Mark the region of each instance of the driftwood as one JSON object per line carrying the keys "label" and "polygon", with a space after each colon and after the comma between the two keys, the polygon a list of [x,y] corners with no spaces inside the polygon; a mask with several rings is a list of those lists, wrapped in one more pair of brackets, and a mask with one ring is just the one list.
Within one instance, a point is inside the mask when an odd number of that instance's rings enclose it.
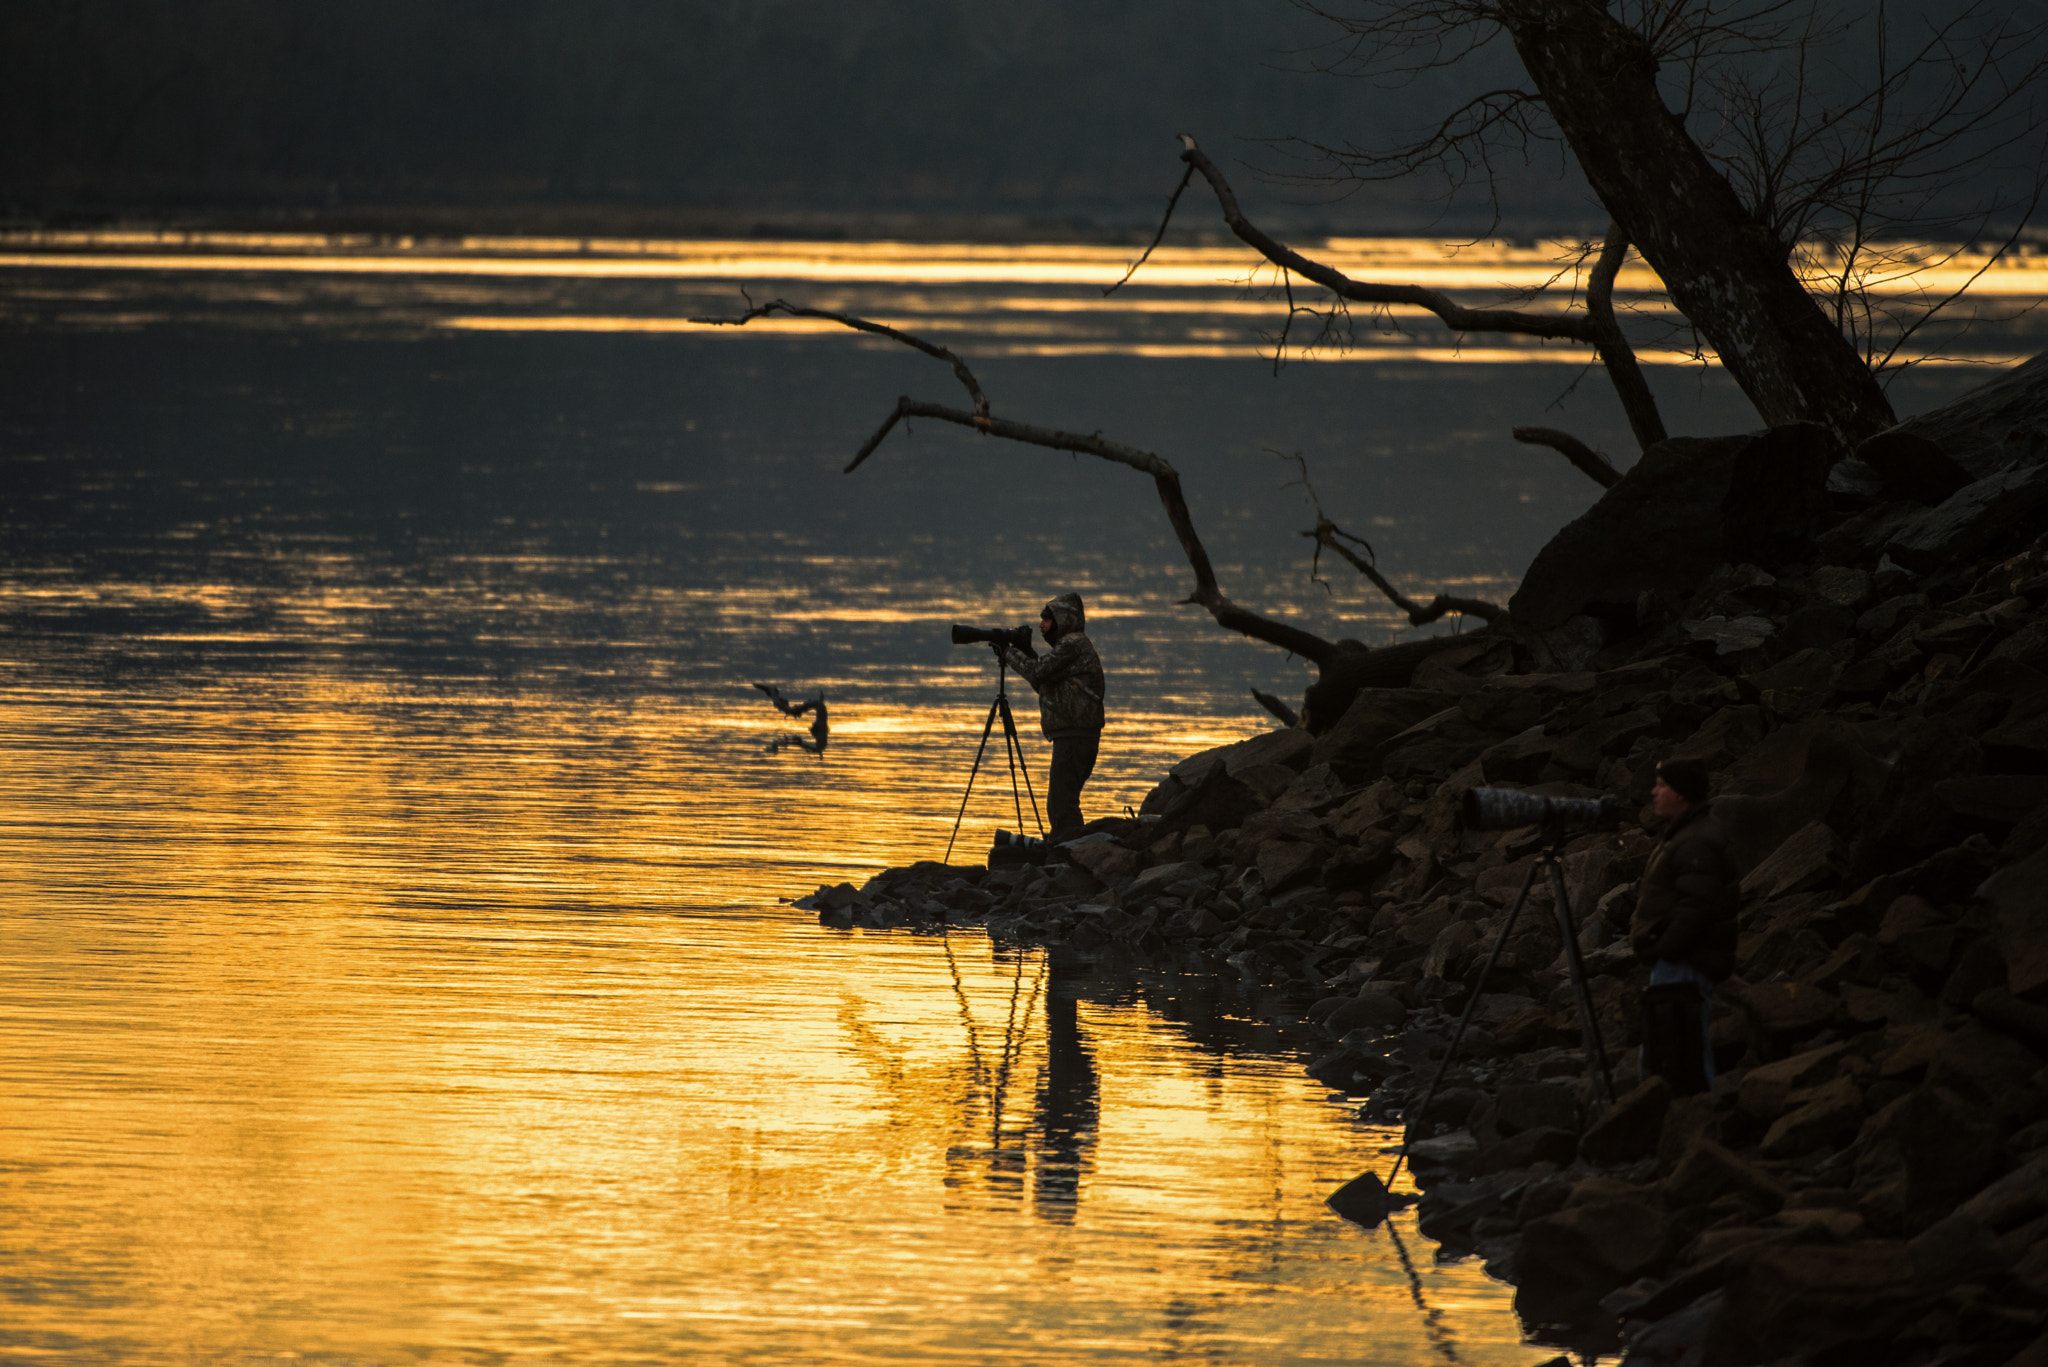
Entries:
{"label": "driftwood", "polygon": [[704,325],[739,326],[773,314],[829,320],[866,333],[886,336],[949,364],[972,400],[972,411],[903,396],[843,469],[848,474],[861,467],[901,420],[931,418],[1023,444],[1097,457],[1149,475],[1196,580],[1185,602],[1203,607],[1219,625],[1308,660],[1317,666],[1319,678],[1306,690],[1300,724],[1317,733],[1335,723],[1361,687],[1406,685],[1417,665],[1431,653],[1459,643],[1461,638],[1434,638],[1373,649],[1354,639],[1331,641],[1295,625],[1236,604],[1222,590],[1188,508],[1177,469],[1159,455],[1094,435],[1082,435],[996,417],[971,369],[951,350],[890,327],[841,313],[798,306],[779,299],[752,306],[740,316],[690,319]]}

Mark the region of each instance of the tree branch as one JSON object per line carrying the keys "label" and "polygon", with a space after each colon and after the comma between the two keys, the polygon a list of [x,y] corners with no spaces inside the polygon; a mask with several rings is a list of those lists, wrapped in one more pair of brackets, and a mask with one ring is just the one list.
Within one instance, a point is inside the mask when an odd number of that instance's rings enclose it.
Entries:
{"label": "tree branch", "polygon": [[[1319,516],[1316,528],[1301,534],[1315,540],[1320,550],[1326,548],[1345,558],[1386,597],[1407,615],[1411,627],[1426,625],[1453,613],[1476,617],[1491,625],[1507,617],[1506,609],[1486,601],[1439,593],[1428,604],[1420,604],[1399,592],[1376,568],[1369,543],[1343,530],[1325,517]],[[1363,557],[1352,549],[1352,545],[1362,547],[1366,553]]]}
{"label": "tree branch", "polygon": [[[692,323],[716,326],[743,326],[756,319],[778,313],[792,317],[815,318],[838,323],[852,329],[889,338],[938,359],[948,362],[972,400],[976,419],[985,420],[989,417],[989,403],[972,372],[959,357],[948,349],[889,326],[845,314],[793,305],[780,298],[750,309],[738,317],[689,318]],[[874,450],[897,420],[892,417],[870,440],[856,459],[856,464]]]}
{"label": "tree branch", "polygon": [[1586,310],[1595,328],[1594,342],[1641,449],[1667,438],[1661,415],[1633,351],[1616,321],[1612,301],[1613,285],[1630,247],[1626,235],[1619,224],[1610,220],[1599,257],[1588,279]]}
{"label": "tree branch", "polygon": [[1512,429],[1512,436],[1518,442],[1549,447],[1561,453],[1576,467],[1605,488],[1611,488],[1621,480],[1621,473],[1602,455],[1574,436],[1556,429],[1532,426],[1518,426]]}

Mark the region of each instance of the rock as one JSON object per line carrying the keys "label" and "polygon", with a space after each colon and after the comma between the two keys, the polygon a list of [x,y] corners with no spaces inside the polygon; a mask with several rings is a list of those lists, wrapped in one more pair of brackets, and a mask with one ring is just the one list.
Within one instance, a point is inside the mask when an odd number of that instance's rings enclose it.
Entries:
{"label": "rock", "polygon": [[1701,1135],[1691,1140],[1670,1176],[1664,1180],[1663,1188],[1668,1199],[1682,1204],[1704,1206],[1721,1195],[1733,1193],[1753,1198],[1772,1211],[1783,1204],[1786,1192],[1766,1171],[1747,1162],[1718,1143]]}
{"label": "rock", "polygon": [[2010,436],[2017,430],[2048,428],[2048,400],[2044,400],[2043,379],[2048,376],[2048,356],[2039,356],[2001,373],[1953,401],[1902,422],[1890,431],[1932,440],[1965,469],[1978,477],[1987,474],[2013,460]]}
{"label": "rock", "polygon": [[1981,1186],[1998,1165],[2001,1147],[1997,1126],[1973,1104],[1949,1090],[1925,1084],[1867,1118],[1855,1142],[1856,1186],[1865,1193],[1863,1214],[1874,1224],[1920,1226]]}
{"label": "rock", "polygon": [[1214,831],[1226,831],[1240,826],[1249,817],[1265,808],[1267,803],[1257,790],[1233,777],[1224,763],[1212,763],[1191,786],[1181,785],[1180,780],[1171,777],[1161,788],[1177,786],[1178,790],[1162,804],[1159,821],[1155,823],[1151,834],[1155,841],[1199,825]]}
{"label": "rock", "polygon": [[1197,785],[1210,770],[1219,764],[1232,775],[1245,768],[1276,763],[1298,774],[1309,767],[1314,740],[1307,732],[1293,728],[1283,728],[1257,735],[1242,741],[1200,752],[1181,761],[1170,770],[1172,776],[1190,787]]}
{"label": "rock", "polygon": [[1326,1204],[1340,1216],[1368,1228],[1374,1228],[1384,1220],[1393,1207],[1392,1199],[1382,1181],[1373,1173],[1368,1171],[1349,1181],[1326,1200]]}
{"label": "rock", "polygon": [[1316,880],[1330,856],[1330,847],[1324,844],[1278,840],[1270,840],[1259,845],[1255,863],[1269,893],[1277,893],[1308,884]]}
{"label": "rock", "polygon": [[1380,779],[1332,812],[1330,819],[1336,837],[1342,842],[1357,842],[1369,830],[1408,805],[1404,787],[1391,779]]}
{"label": "rock", "polygon": [[1119,844],[1068,844],[1067,859],[1092,875],[1106,887],[1121,887],[1139,874],[1139,856],[1136,851],[1128,851]]}
{"label": "rock", "polygon": [[1875,939],[1879,945],[1894,952],[1913,966],[1933,973],[1946,969],[1952,955],[1956,937],[1955,926],[1923,897],[1910,894],[1894,899],[1886,912]]}
{"label": "rock", "polygon": [[2048,804],[2048,775],[1988,774],[1956,777],[1940,781],[1935,786],[1936,797],[1954,813],[2003,825],[2013,825]]}
{"label": "rock", "polygon": [[1303,766],[1330,763],[1339,773],[1374,774],[1390,743],[1413,726],[1455,704],[1456,696],[1423,689],[1360,689],[1339,720],[1325,733],[1315,738]]}
{"label": "rock", "polygon": [[1187,883],[1199,884],[1206,891],[1213,891],[1217,881],[1217,875],[1202,864],[1190,861],[1153,866],[1139,873],[1120,894],[1127,904]]}
{"label": "rock", "polygon": [[1976,894],[1990,908],[1994,936],[2009,971],[2008,988],[2016,996],[2024,996],[2048,981],[2048,845],[2027,858],[2001,869],[1983,882]]}
{"label": "rock", "polygon": [[1768,1159],[1796,1158],[1824,1146],[1837,1147],[1854,1138],[1864,1118],[1862,1093],[1845,1077],[1824,1086],[1792,1094],[1793,1108],[1778,1117],[1764,1137],[1762,1155]]}
{"label": "rock", "polygon": [[1670,1221],[1653,1205],[1643,1200],[1605,1200],[1575,1205],[1526,1223],[1514,1263],[1517,1311],[1526,1323],[1566,1323],[1590,1321],[1601,1297],[1658,1268],[1668,1258],[1673,1235]]}
{"label": "rock", "polygon": [[[1887,1337],[1922,1312],[1914,1296],[1915,1270],[1903,1247],[1871,1244],[1840,1246],[1787,1243],[1771,1244],[1755,1250],[1724,1290],[1724,1303],[1708,1334],[1704,1361],[1725,1364],[1775,1362]],[[1853,1360],[1882,1361],[1883,1353]]]}
{"label": "rock", "polygon": [[1772,1121],[1782,1114],[1792,1093],[1823,1081],[1837,1066],[1848,1050],[1846,1043],[1835,1043],[1750,1069],[1743,1075],[1737,1093],[1736,1104],[1740,1110],[1760,1120]]}
{"label": "rock", "polygon": [[1840,1009],[1840,1001],[1834,996],[1804,981],[1761,983],[1748,989],[1744,1000],[1757,1025],[1775,1040],[1782,1042],[1794,1041],[1810,1035],[1831,1021]]}
{"label": "rock", "polygon": [[1538,724],[1518,735],[1490,747],[1479,754],[1478,761],[1489,784],[1526,784],[1535,782],[1551,759],[1557,748],[1557,740],[1546,736],[1542,725]]}
{"label": "rock", "polygon": [[1506,1085],[1499,1090],[1493,1123],[1504,1138],[1535,1128],[1551,1128],[1564,1130],[1576,1136],[1580,1127],[1575,1088],[1561,1082]]}
{"label": "rock", "polygon": [[1822,821],[1813,821],[1793,834],[1743,878],[1739,889],[1744,897],[1771,900],[1824,884],[1838,877],[1844,852],[1833,830]]}
{"label": "rock", "polygon": [[2048,1214],[2048,1153],[2042,1153],[1990,1184],[1960,1206],[1957,1212],[1969,1216],[1994,1232],[2003,1233]]}
{"label": "rock", "polygon": [[1884,497],[1909,500],[1933,507],[1972,482],[1974,476],[1956,461],[1936,442],[1895,427],[1864,440],[1853,454],[1878,475]]}
{"label": "rock", "polygon": [[1453,976],[1452,969],[1479,939],[1479,930],[1473,922],[1461,920],[1449,923],[1436,935],[1419,971],[1423,978],[1448,978]]}
{"label": "rock", "polygon": [[2039,1118],[2047,1100],[2035,1088],[2032,1081],[2048,1060],[2009,1035],[1973,1020],[1943,1037],[1928,1066],[1926,1078],[1929,1085],[1946,1088],[1978,1104],[1983,1111],[2017,1127]]}
{"label": "rock", "polygon": [[1978,992],[1968,1003],[1974,1014],[1995,1028],[2038,1051],[2048,1050],[2048,1008],[2019,1000],[2002,986],[1994,986]]}
{"label": "rock", "polygon": [[1595,607],[1632,610],[1645,592],[1679,602],[1714,567],[1731,561],[1770,566],[1799,559],[1810,549],[1809,526],[1825,504],[1825,472],[1843,454],[1836,438],[1816,424],[1795,424],[1752,434],[1712,439],[1677,438],[1654,444],[1589,510],[1557,533],[1535,556],[1509,606],[1513,620],[1522,631],[1544,633]]}
{"label": "rock", "polygon": [[1815,599],[1830,606],[1854,611],[1860,609],[1870,598],[1872,591],[1871,576],[1860,569],[1838,566],[1822,566],[1814,572],[1810,580],[1810,589]]}
{"label": "rock", "polygon": [[1333,1032],[1341,1035],[1355,1029],[1369,1027],[1390,1033],[1404,1024],[1409,1014],[1408,1009],[1400,1000],[1384,990],[1368,986],[1360,991],[1358,996],[1335,1008],[1324,1022]]}
{"label": "rock", "polygon": [[2014,1260],[2011,1251],[2002,1249],[1994,1233],[1974,1217],[1957,1210],[1937,1221],[1908,1241],[1906,1252],[1913,1263],[1919,1283],[1930,1288],[1945,1288],[1966,1281],[1990,1281],[2006,1273]]}
{"label": "rock", "polygon": [[1675,747],[1671,756],[1699,759],[1712,774],[1721,770],[1750,749],[1764,736],[1765,724],[1761,711],[1755,706],[1730,706],[1714,711],[1693,735]]}
{"label": "rock", "polygon": [[1633,1162],[1654,1151],[1672,1098],[1670,1086],[1662,1077],[1653,1076],[1616,1101],[1581,1136],[1579,1150],[1581,1157],[1595,1164],[1610,1166]]}
{"label": "rock", "polygon": [[1571,1164],[1577,1156],[1577,1132],[1573,1129],[1540,1126],[1522,1131],[1489,1147],[1484,1147],[1468,1167],[1472,1173],[1481,1174],[1523,1169],[1541,1161],[1561,1167]]}
{"label": "rock", "polygon": [[2048,509],[2048,465],[2014,466],[1975,481],[1898,529],[1886,547],[1886,554],[1902,566],[1921,573],[1960,561],[1990,547],[2006,533],[2038,521],[2043,511]]}
{"label": "rock", "polygon": [[1771,639],[1777,630],[1775,625],[1768,617],[1749,615],[1731,618],[1716,614],[1702,618],[1687,620],[1680,624],[1688,640],[1699,644],[1711,646],[1715,655],[1727,655],[1758,649]]}
{"label": "rock", "polygon": [[1274,800],[1274,806],[1284,809],[1317,807],[1337,796],[1345,786],[1338,778],[1333,768],[1327,764],[1314,764],[1293,778]]}

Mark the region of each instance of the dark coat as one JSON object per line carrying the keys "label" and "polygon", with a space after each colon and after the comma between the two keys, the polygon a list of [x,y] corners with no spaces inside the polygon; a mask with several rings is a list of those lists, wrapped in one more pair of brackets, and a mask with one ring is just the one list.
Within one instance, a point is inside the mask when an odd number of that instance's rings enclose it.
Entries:
{"label": "dark coat", "polygon": [[1099,735],[1105,724],[1105,674],[1099,658],[1085,631],[1085,612],[1079,594],[1065,593],[1047,603],[1043,612],[1053,620],[1057,635],[1049,654],[1033,658],[1012,647],[1005,650],[1005,662],[1032,685],[1039,696],[1041,728],[1048,740]]}
{"label": "dark coat", "polygon": [[1639,962],[1665,961],[1689,965],[1717,982],[1733,972],[1736,943],[1737,881],[1722,829],[1713,815],[1711,802],[1699,802],[1678,817],[1653,850],[1643,876],[1630,929],[1630,944]]}

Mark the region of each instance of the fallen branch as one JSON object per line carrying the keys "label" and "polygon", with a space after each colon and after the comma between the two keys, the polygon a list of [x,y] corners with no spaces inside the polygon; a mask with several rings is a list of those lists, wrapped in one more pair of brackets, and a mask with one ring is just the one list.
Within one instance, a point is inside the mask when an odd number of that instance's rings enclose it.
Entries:
{"label": "fallen branch", "polygon": [[1531,426],[1518,426],[1512,429],[1512,436],[1517,442],[1548,447],[1561,453],[1575,466],[1604,488],[1610,488],[1620,481],[1621,474],[1606,457],[1572,435],[1555,429]]}
{"label": "fallen branch", "polygon": [[1219,625],[1311,661],[1318,667],[1319,679],[1306,691],[1301,724],[1316,732],[1335,722],[1361,687],[1403,685],[1421,658],[1454,642],[1450,638],[1410,642],[1374,649],[1354,640],[1329,641],[1299,627],[1237,605],[1222,592],[1209,557],[1195,529],[1177,470],[1161,456],[1092,434],[1082,435],[994,417],[973,372],[954,353],[901,331],[844,314],[805,308],[778,299],[735,317],[691,320],[735,327],[774,313],[831,320],[856,330],[889,337],[950,364],[977,405],[972,412],[904,396],[843,469],[848,474],[859,468],[902,420],[926,418],[962,426],[986,435],[1049,449],[1094,456],[1149,474],[1171,525],[1195,576],[1195,589],[1184,602],[1203,606]]}

